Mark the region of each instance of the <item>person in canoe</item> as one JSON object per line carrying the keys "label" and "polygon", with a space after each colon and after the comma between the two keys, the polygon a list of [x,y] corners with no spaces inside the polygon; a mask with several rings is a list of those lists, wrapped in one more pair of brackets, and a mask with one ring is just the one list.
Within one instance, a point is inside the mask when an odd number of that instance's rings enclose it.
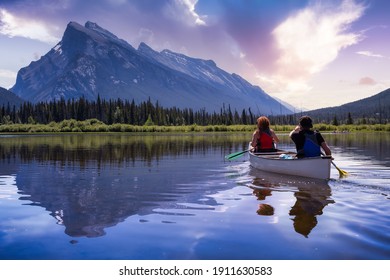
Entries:
{"label": "person in canoe", "polygon": [[279,140],[273,129],[270,128],[270,122],[268,118],[264,116],[262,116],[257,119],[257,128],[254,132],[253,134],[251,143],[252,151],[257,152],[272,152],[276,151],[276,148],[275,143],[279,142]]}
{"label": "person in canoe", "polygon": [[297,152],[297,158],[310,157],[317,157],[321,155],[321,148],[323,149],[326,155],[331,155],[331,151],[320,132],[316,130],[312,130],[313,127],[312,120],[309,116],[302,116],[299,121],[299,125],[296,126],[294,130],[290,132],[289,136],[295,144]]}

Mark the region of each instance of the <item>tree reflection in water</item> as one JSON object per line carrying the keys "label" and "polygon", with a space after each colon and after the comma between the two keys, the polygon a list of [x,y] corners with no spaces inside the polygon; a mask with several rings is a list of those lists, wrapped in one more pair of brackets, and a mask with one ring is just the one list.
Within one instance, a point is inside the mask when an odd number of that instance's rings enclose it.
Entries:
{"label": "tree reflection in water", "polygon": [[[241,149],[247,141],[247,136],[210,134],[206,135],[146,135],[106,134],[97,135],[91,134],[74,134],[70,135],[44,135],[0,137],[0,162],[1,166],[0,175],[15,174],[17,188],[20,195],[19,199],[25,201],[25,205],[44,207],[56,219],[58,224],[65,226],[65,234],[74,237],[97,237],[105,235],[105,229],[113,226],[135,215],[142,217],[155,213],[156,209],[175,209],[175,205],[183,201],[196,203],[201,197],[204,204],[212,207],[217,204],[211,197],[205,200],[204,194],[210,191],[207,185],[194,188],[186,187],[194,177],[200,178],[204,175],[200,169],[202,155],[217,153],[214,159],[220,161],[231,149]],[[214,188],[212,192],[218,192],[219,188]],[[241,136],[244,141],[237,141]]]}

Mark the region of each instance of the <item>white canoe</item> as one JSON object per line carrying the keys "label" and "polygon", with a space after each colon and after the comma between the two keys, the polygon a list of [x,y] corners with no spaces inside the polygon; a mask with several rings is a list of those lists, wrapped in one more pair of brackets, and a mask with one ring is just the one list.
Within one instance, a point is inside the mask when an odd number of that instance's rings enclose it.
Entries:
{"label": "white canoe", "polygon": [[314,157],[308,158],[303,158],[299,159],[294,157],[290,159],[284,159],[279,156],[284,153],[289,154],[288,152],[279,150],[277,152],[265,153],[256,153],[249,152],[250,162],[251,166],[257,169],[269,172],[292,175],[320,179],[330,179],[331,157],[329,156]]}

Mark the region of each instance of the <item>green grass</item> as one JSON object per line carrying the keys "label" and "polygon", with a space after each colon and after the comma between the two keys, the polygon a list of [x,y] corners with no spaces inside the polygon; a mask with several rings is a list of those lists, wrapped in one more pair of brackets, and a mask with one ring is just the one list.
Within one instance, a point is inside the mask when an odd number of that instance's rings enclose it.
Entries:
{"label": "green grass", "polygon": [[[43,133],[96,132],[182,132],[251,132],[255,130],[256,126],[254,125],[214,125],[202,126],[194,124],[195,125],[177,126],[164,126],[150,125],[138,126],[127,124],[116,124],[108,125],[96,119],[92,119],[81,121],[72,119],[68,120],[65,120],[58,123],[54,122],[45,125],[41,124],[0,124],[0,133]],[[328,124],[316,124],[313,128],[323,132],[345,132],[368,131],[383,131],[390,132],[390,124],[341,125],[337,126]],[[295,125],[273,125],[272,128],[277,132],[288,132],[294,129]]]}

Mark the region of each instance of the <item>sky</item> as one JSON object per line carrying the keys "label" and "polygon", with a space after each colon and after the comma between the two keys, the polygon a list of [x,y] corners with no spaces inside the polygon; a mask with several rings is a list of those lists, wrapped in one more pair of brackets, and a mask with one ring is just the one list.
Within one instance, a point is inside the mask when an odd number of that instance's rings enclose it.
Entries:
{"label": "sky", "polygon": [[230,73],[236,73],[274,97],[282,100],[302,110],[336,106],[374,95],[390,87],[390,1],[384,0],[110,0],[0,0],[0,86],[9,89],[15,84],[17,71],[44,55],[60,41],[68,23],[72,21],[82,24],[92,21],[130,43],[135,49],[143,41],[158,52],[167,49],[193,57],[214,60],[219,67]]}

